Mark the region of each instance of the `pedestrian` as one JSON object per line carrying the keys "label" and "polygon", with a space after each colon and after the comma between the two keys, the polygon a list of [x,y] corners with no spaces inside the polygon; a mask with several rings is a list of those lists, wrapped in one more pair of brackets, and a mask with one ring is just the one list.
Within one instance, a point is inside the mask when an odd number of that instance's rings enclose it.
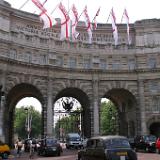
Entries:
{"label": "pedestrian", "polygon": [[17,156],[18,157],[22,156],[21,155],[23,144],[21,139],[20,136],[16,142]]}
{"label": "pedestrian", "polygon": [[29,144],[30,147],[29,148],[29,159],[33,159],[34,157],[35,150],[36,146],[35,139],[31,140],[29,142],[30,146]]}

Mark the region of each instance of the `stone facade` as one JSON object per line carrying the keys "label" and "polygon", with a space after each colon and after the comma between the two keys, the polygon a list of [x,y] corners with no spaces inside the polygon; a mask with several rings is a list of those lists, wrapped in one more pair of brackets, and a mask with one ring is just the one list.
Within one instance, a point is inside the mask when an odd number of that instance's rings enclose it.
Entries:
{"label": "stone facade", "polygon": [[118,110],[120,122],[119,133],[128,136],[132,136],[138,134],[147,134],[152,133],[157,135],[155,127],[152,127],[155,123],[157,128],[160,128],[160,20],[156,19],[151,19],[138,21],[130,25],[130,34],[132,43],[128,46],[126,29],[126,25],[122,24],[118,24],[119,38],[119,45],[115,47],[112,32],[111,24],[98,24],[97,30],[93,32],[93,43],[88,45],[88,36],[83,22],[80,22],[77,29],[80,33],[79,41],[74,42],[60,41],[60,25],[44,31],[37,15],[13,9],[7,2],[0,0],[0,85],[2,85],[2,89],[5,93],[5,101],[1,97],[0,116],[0,137],[10,143],[12,142],[13,124],[15,105],[21,98],[28,97],[35,97],[41,102],[42,106],[43,126],[42,135],[52,135],[53,121],[53,110],[54,102],[58,99],[65,96],[76,98],[81,104],[84,110],[84,132],[86,136],[99,135],[100,131],[99,119],[100,115],[100,99],[105,97],[111,99],[116,105]]}

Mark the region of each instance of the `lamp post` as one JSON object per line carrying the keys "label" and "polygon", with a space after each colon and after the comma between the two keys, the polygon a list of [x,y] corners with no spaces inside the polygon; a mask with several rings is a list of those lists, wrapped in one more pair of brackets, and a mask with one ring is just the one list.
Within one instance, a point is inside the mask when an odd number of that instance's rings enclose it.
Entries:
{"label": "lamp post", "polygon": [[27,111],[26,124],[27,136],[28,140],[30,138],[31,126],[32,117],[31,117],[29,112],[29,108],[25,108],[25,111]]}

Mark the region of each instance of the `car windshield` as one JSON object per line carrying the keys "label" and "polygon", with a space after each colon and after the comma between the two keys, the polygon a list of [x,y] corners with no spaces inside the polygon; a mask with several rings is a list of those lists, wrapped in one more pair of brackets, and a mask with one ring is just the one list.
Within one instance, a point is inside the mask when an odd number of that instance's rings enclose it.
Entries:
{"label": "car windshield", "polygon": [[105,145],[107,149],[114,148],[130,148],[130,145],[127,139],[123,139],[118,138],[114,139],[109,139],[105,141]]}
{"label": "car windshield", "polygon": [[70,141],[80,141],[81,140],[80,137],[70,137],[70,139],[69,137]]}
{"label": "car windshield", "polygon": [[46,139],[46,146],[55,146],[57,144],[57,140],[51,139]]}
{"label": "car windshield", "polygon": [[154,136],[146,136],[144,137],[146,141],[153,142],[157,141],[156,140],[156,137]]}

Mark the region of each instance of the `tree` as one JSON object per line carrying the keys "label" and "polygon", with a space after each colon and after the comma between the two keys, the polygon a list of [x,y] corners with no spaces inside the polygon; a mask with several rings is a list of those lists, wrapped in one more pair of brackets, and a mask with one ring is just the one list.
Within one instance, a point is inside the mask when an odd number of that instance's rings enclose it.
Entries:
{"label": "tree", "polygon": [[[28,133],[26,129],[27,129],[26,127],[26,123],[27,113],[25,109],[26,107],[22,106],[21,108],[16,108],[15,110],[15,114],[14,129],[15,135],[16,133],[19,137],[23,138],[27,138],[27,133]],[[30,137],[38,137],[41,133],[41,113],[39,111],[35,110],[33,106],[29,106],[27,107],[30,114],[32,115],[31,128]]]}
{"label": "tree", "polygon": [[101,105],[101,114],[100,119],[101,129],[101,133],[104,135],[116,134],[117,133],[117,129],[118,125],[117,126],[118,119],[117,121],[118,115],[117,117],[118,113],[117,110],[113,103],[110,101],[106,102],[103,102]]}

